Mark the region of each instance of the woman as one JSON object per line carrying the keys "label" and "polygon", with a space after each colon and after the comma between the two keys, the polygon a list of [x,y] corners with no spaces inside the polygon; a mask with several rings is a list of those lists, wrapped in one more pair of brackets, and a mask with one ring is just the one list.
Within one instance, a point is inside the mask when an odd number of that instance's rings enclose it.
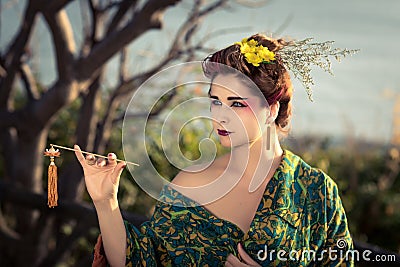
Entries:
{"label": "woman", "polygon": [[278,135],[285,135],[291,115],[292,86],[288,72],[279,53],[286,43],[257,34],[208,56],[203,63],[204,74],[211,79],[209,94],[214,131],[218,134],[222,145],[231,148],[231,152],[216,159],[208,165],[192,167],[182,171],[173,179],[172,183],[164,188],[152,218],[138,229],[123,220],[118,206],[117,195],[120,174],[125,167],[124,163],[116,163],[114,154],[110,153],[107,161],[89,156],[85,159],[77,146],[76,155],[84,170],[86,186],[97,210],[101,234],[95,254],[95,263],[106,259],[99,253],[103,248],[107,262],[112,266],[228,266],[325,266],[354,265],[346,252],[352,250],[352,240],[348,229],[346,217],[335,182],[319,169],[312,168],[300,158],[288,150],[283,150],[280,145]]}

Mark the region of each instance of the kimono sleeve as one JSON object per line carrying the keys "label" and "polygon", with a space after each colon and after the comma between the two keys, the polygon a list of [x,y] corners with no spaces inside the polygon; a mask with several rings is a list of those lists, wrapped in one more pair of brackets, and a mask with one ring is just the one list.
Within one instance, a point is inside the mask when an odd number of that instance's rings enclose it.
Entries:
{"label": "kimono sleeve", "polygon": [[[157,266],[156,253],[154,247],[155,246],[149,226],[149,222],[143,223],[139,229],[132,224],[124,220],[124,224],[126,231],[126,261],[125,265],[130,267],[137,266],[148,266],[150,267]],[[94,249],[94,257],[92,267],[107,267],[109,266],[104,249],[101,235],[98,236],[97,242]]]}
{"label": "kimono sleeve", "polygon": [[322,266],[354,266],[354,259],[352,258],[353,242],[349,230],[345,211],[341,199],[338,192],[338,188],[336,184],[329,176],[326,182],[326,190],[325,207],[327,227],[327,235],[324,247],[325,259]]}
{"label": "kimono sleeve", "polygon": [[155,248],[156,246],[154,239],[154,233],[150,226],[150,222],[143,223],[139,229],[132,224],[126,221],[124,221],[126,232],[126,240],[127,244],[126,249],[126,266],[148,266],[150,267],[157,266],[157,260]]}

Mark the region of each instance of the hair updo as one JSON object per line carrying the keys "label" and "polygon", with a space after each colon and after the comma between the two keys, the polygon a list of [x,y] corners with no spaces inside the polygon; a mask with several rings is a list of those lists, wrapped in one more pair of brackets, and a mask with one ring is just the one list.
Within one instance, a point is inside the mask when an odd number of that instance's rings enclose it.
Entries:
{"label": "hair updo", "polygon": [[[243,73],[252,80],[262,93],[270,106],[278,101],[280,105],[280,108],[275,123],[281,132],[287,133],[292,113],[292,105],[291,103],[293,91],[289,73],[285,68],[279,56],[279,53],[275,54],[275,60],[270,64],[261,63],[258,67],[247,62],[243,53],[241,53],[239,44],[234,44],[208,56],[203,62],[203,72],[208,78],[212,79],[218,74],[220,74],[219,69],[214,63],[224,64]],[[273,39],[261,34],[255,34],[248,38],[248,40],[256,40],[258,44],[268,48],[271,51],[276,53],[287,43],[282,39]]]}

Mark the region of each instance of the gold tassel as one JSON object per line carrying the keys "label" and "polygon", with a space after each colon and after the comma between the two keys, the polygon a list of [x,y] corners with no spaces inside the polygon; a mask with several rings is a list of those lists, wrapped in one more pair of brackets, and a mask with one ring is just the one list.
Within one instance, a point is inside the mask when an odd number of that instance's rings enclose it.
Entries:
{"label": "gold tassel", "polygon": [[57,178],[58,180],[57,173],[57,167],[54,162],[54,158],[53,158],[48,168],[48,206],[51,208],[57,206],[58,197],[57,186]]}
{"label": "gold tassel", "polygon": [[53,146],[50,147],[52,148],[46,150],[44,153],[45,156],[49,156],[50,158],[50,164],[48,168],[48,203],[47,203],[50,208],[52,208],[58,205],[57,203],[58,199],[57,182],[58,179],[57,174],[57,167],[55,164],[54,158],[60,156],[60,154],[59,149],[55,150]]}

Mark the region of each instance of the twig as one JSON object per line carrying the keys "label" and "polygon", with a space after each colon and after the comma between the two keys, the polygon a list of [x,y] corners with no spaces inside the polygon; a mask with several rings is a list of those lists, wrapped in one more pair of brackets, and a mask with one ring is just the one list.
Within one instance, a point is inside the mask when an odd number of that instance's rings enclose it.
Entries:
{"label": "twig", "polygon": [[[65,150],[76,151],[80,151],[72,148],[51,144],[50,145],[50,146],[60,148]],[[88,152],[84,151],[82,151],[80,152],[85,154],[92,155],[99,157],[108,159],[106,158],[108,158],[108,157],[101,155]],[[117,161],[124,162],[128,164],[131,164],[136,166],[140,166],[139,164],[131,162],[118,159],[115,160]]]}

